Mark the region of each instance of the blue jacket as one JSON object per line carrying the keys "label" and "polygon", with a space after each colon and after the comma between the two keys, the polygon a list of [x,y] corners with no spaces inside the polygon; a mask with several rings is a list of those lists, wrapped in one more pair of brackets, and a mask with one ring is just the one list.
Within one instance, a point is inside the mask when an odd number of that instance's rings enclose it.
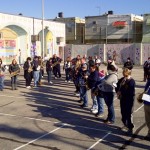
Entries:
{"label": "blue jacket", "polygon": [[93,73],[92,71],[88,77],[88,85],[90,89],[94,88],[96,84],[99,79],[99,75],[98,71],[94,71]]}

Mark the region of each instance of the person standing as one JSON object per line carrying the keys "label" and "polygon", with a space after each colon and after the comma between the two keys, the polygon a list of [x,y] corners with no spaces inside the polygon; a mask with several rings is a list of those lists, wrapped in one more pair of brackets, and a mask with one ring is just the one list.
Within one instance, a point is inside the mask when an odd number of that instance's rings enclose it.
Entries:
{"label": "person standing", "polygon": [[38,84],[41,85],[42,85],[41,78],[42,80],[42,72],[44,72],[44,64],[42,59],[41,56],[38,56],[38,60],[40,68],[39,73],[39,79]]}
{"label": "person standing", "polygon": [[33,67],[33,73],[34,83],[34,87],[37,87],[39,79],[40,69],[39,61],[38,60],[38,56],[35,56],[33,62],[32,61]]}
{"label": "person standing", "polygon": [[88,83],[87,81],[89,89],[91,89],[91,96],[93,103],[92,108],[91,109],[92,113],[97,113],[98,111],[98,105],[96,96],[92,94],[92,90],[94,89],[96,84],[99,79],[99,73],[96,69],[97,67],[98,66],[94,65],[90,67],[90,74],[87,79]]}
{"label": "person standing", "polygon": [[129,134],[133,132],[134,125],[132,120],[132,116],[134,104],[135,96],[135,81],[131,76],[131,70],[127,69],[129,68],[124,68],[123,71],[123,77],[118,81],[116,90],[118,97],[120,100],[120,104],[122,120],[124,126],[121,128],[127,130],[127,134],[128,132]]}
{"label": "person standing", "polygon": [[127,62],[124,63],[124,68],[128,68],[130,70],[134,69],[133,68],[133,64],[129,56],[127,59]]}
{"label": "person standing", "polygon": [[98,69],[100,69],[101,61],[97,56],[97,54],[94,58],[95,65],[96,65]]}
{"label": "person standing", "polygon": [[53,68],[53,72],[55,77],[53,78],[57,79],[57,75],[58,73],[58,77],[61,78],[61,71],[60,64],[62,60],[61,58],[57,57],[56,53],[55,55],[54,53],[52,60]]}
{"label": "person standing", "polygon": [[18,54],[19,66],[21,63],[21,49],[20,48]]}
{"label": "person standing", "polygon": [[[144,138],[145,140],[150,141],[150,102],[146,101],[144,101],[144,106],[145,118],[146,124],[148,128],[148,132],[146,136]],[[147,94],[150,95],[150,69],[147,74],[147,80],[144,91],[145,93],[147,90]]]}
{"label": "person standing", "polygon": [[47,80],[48,78],[48,83],[51,84],[53,84],[52,79],[51,81],[52,75],[52,69],[53,71],[52,62],[52,58],[50,58],[46,63],[46,71],[48,76]]}
{"label": "person standing", "polygon": [[4,87],[4,82],[5,74],[4,76],[5,69],[2,63],[2,59],[0,57],[0,90],[3,91]]}
{"label": "person standing", "polygon": [[11,84],[12,90],[17,90],[17,87],[18,75],[20,72],[20,68],[16,60],[14,58],[12,61],[12,64],[9,65],[9,71],[11,78]]}
{"label": "person standing", "polygon": [[26,88],[31,88],[31,83],[33,75],[33,67],[32,69],[33,66],[31,61],[31,57],[29,57],[25,60],[27,61],[25,62],[23,67],[24,71],[24,77],[26,81]]}
{"label": "person standing", "polygon": [[88,107],[88,97],[87,92],[86,81],[88,77],[89,71],[88,73],[87,66],[85,63],[84,66],[83,64],[79,72],[78,73],[79,82],[80,92],[80,97],[81,103],[83,100],[83,104],[81,105],[79,105],[83,108]]}
{"label": "person standing", "polygon": [[143,81],[146,82],[148,73],[148,70],[150,70],[150,58],[149,56],[148,60],[145,61],[143,65],[144,77]]}
{"label": "person standing", "polygon": [[107,71],[108,73],[108,75],[106,75],[101,84],[99,87],[99,88],[103,93],[103,97],[108,109],[108,115],[106,119],[105,121],[104,119],[104,123],[109,124],[113,124],[115,121],[115,116],[114,105],[115,91],[116,93],[115,89],[117,85],[116,84],[118,81],[117,67],[114,63],[114,62],[110,64]]}
{"label": "person standing", "polygon": [[64,63],[63,70],[65,70],[65,73],[66,77],[65,82],[70,82],[71,80],[71,73],[70,75],[71,67],[71,58],[69,57],[67,57],[66,61]]}

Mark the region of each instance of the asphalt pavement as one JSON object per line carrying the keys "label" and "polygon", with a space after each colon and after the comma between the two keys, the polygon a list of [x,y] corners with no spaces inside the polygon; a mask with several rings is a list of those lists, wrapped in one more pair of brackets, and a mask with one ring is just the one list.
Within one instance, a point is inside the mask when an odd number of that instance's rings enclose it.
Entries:
{"label": "asphalt pavement", "polygon": [[[0,92],[0,150],[48,150],[46,149],[56,150],[117,150],[115,149],[141,150],[145,149],[150,150],[150,142],[143,139],[146,134],[148,130],[145,123],[143,104],[139,104],[135,99],[135,103],[133,117],[133,121],[135,125],[134,134],[130,135],[127,135],[126,132],[119,130],[122,126],[119,101],[116,97],[114,103],[116,118],[115,124],[111,125],[107,125],[102,122],[107,116],[107,108],[105,104],[105,108],[104,117],[100,118],[96,118],[91,112],[90,109],[92,105],[92,101],[90,98],[90,91],[89,94],[89,107],[83,110],[78,102],[79,98],[74,95],[75,89],[73,83],[65,83],[64,72],[62,71],[63,76],[59,79],[53,79],[53,85],[49,85],[47,82],[47,77],[46,72],[42,80],[42,84],[40,87],[29,89],[25,88],[25,81],[23,77],[23,72],[19,75],[19,79],[18,90],[12,91],[10,85],[10,77],[6,73],[5,82],[5,90]],[[144,90],[143,73],[142,67],[135,67],[132,71],[132,76],[136,82],[136,96]],[[119,66],[119,77],[123,76],[122,75],[122,68],[123,67]],[[106,66],[101,65],[101,69],[106,69]]]}

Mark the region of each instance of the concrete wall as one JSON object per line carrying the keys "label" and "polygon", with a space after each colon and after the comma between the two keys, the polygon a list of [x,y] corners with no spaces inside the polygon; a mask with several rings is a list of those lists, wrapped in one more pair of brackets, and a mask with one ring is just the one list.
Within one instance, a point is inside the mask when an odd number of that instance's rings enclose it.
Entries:
{"label": "concrete wall", "polygon": [[134,43],[136,44],[110,44],[104,45],[106,44],[87,45],[66,45],[64,51],[64,58],[68,57],[66,56],[70,56],[73,58],[77,56],[78,54],[82,56],[81,57],[86,54],[88,58],[88,56],[91,56],[98,55],[99,58],[101,58],[102,62],[106,62],[109,57],[115,58],[117,64],[123,64],[127,59],[129,57],[133,60],[134,64],[138,65],[142,65],[146,59],[147,60],[149,56],[150,58],[150,44]]}

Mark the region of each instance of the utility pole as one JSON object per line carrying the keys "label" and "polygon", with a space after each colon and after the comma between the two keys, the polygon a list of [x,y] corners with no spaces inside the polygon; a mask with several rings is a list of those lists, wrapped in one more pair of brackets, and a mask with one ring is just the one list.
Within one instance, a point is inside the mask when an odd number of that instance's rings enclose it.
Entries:
{"label": "utility pole", "polygon": [[44,47],[45,49],[44,45],[45,47],[44,34],[44,0],[42,0],[42,56],[44,60]]}

